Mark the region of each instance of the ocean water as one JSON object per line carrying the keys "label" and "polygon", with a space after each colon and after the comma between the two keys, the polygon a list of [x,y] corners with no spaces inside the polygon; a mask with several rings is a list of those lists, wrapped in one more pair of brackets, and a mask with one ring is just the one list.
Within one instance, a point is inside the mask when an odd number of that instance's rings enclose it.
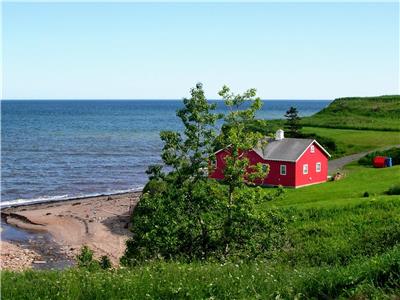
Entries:
{"label": "ocean water", "polygon": [[[145,172],[149,164],[160,163],[160,153],[162,146],[159,136],[160,130],[181,130],[181,125],[174,112],[182,105],[181,100],[134,100],[130,101],[110,100],[85,100],[79,101],[47,100],[11,101],[3,100],[1,107],[1,205],[6,206],[24,202],[37,202],[51,200],[62,200],[72,198],[137,190],[141,189],[147,180]],[[285,112],[291,105],[296,106],[302,116],[310,115],[327,106],[331,100],[294,101],[290,100],[264,101],[263,109],[259,112],[258,117],[268,119],[282,118]],[[218,102],[218,111],[223,112],[223,102]]]}

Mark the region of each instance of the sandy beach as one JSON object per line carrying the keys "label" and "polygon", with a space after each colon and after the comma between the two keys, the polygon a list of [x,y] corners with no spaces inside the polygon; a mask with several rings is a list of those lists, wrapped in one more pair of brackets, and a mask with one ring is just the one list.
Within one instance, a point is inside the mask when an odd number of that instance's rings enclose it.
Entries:
{"label": "sandy beach", "polygon": [[[131,211],[136,205],[140,196],[140,192],[133,192],[108,196],[92,197],[56,202],[43,203],[6,208],[2,209],[2,218],[6,223],[26,230],[48,234],[61,253],[70,259],[74,259],[83,245],[89,246],[94,251],[96,258],[106,254],[114,265],[118,265],[119,259],[124,253],[126,240],[130,237],[129,224]],[[29,268],[34,261],[42,258],[32,249],[22,249],[16,243],[1,242],[1,254],[2,268],[14,269]],[[13,265],[12,259],[26,260],[22,265],[16,261]],[[25,256],[13,255],[19,251],[29,254]],[[54,248],[49,245],[50,251]]]}

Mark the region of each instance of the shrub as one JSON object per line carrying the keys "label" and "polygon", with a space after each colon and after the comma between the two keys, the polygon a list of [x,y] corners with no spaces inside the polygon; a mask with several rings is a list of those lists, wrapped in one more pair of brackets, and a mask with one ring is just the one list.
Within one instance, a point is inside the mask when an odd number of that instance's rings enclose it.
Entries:
{"label": "shrub", "polygon": [[108,256],[104,255],[105,256],[102,256],[99,263],[100,263],[100,267],[103,269],[107,269],[111,268],[112,265],[110,260]]}
{"label": "shrub", "polygon": [[199,185],[192,192],[192,196],[200,203],[206,203],[209,209],[197,211],[195,215],[190,211],[193,207],[191,203],[187,203],[182,188],[178,189],[174,184],[169,184],[165,192],[157,194],[146,193],[142,197],[132,216],[132,226],[133,238],[128,240],[126,252],[120,261],[125,265],[132,265],[139,264],[147,260],[161,259],[188,262],[200,260],[224,260],[224,256],[227,260],[249,259],[260,257],[270,257],[275,251],[283,245],[286,239],[286,220],[279,211],[271,209],[260,211],[256,210],[256,204],[263,201],[269,201],[276,195],[281,195],[281,189],[273,190],[275,193],[270,194],[272,190],[264,191],[260,188],[245,188],[236,194],[235,204],[231,212],[231,221],[229,233],[231,237],[227,247],[224,238],[225,231],[226,200],[226,188],[213,180]]}
{"label": "shrub", "polygon": [[107,269],[111,267],[111,262],[107,256],[102,256],[99,262],[93,258],[93,250],[91,250],[88,246],[84,245],[81,249],[80,254],[78,254],[76,258],[77,260],[78,268],[82,268],[86,269],[90,271],[96,271],[100,269],[100,268],[105,269]]}
{"label": "shrub", "polygon": [[363,197],[369,197],[369,193],[366,191],[365,193],[364,191]]}
{"label": "shrub", "polygon": [[390,188],[389,189],[386,193],[389,195],[400,195],[400,184],[398,185],[396,185]]}
{"label": "shrub", "polygon": [[84,245],[81,249],[80,252],[81,253],[77,255],[77,262],[79,267],[86,267],[90,266],[93,262],[93,252],[88,246]]}

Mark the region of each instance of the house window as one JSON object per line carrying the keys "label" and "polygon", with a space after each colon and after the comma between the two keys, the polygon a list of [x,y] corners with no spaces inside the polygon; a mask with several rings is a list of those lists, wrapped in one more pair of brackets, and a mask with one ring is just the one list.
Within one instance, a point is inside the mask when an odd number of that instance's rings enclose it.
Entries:
{"label": "house window", "polygon": [[311,145],[310,150],[311,153],[315,153],[315,146],[313,145]]}
{"label": "house window", "polygon": [[303,174],[308,174],[308,164],[304,164],[303,167]]}
{"label": "house window", "polygon": [[210,163],[209,165],[212,170],[218,169],[217,168],[217,163],[218,159],[216,158],[214,159],[210,159]]}
{"label": "house window", "polygon": [[280,175],[286,175],[286,165],[280,165]]}
{"label": "house window", "polygon": [[318,162],[316,164],[316,172],[321,172],[321,164],[322,163]]}
{"label": "house window", "polygon": [[269,164],[263,164],[262,167],[262,171],[265,172],[269,171]]}

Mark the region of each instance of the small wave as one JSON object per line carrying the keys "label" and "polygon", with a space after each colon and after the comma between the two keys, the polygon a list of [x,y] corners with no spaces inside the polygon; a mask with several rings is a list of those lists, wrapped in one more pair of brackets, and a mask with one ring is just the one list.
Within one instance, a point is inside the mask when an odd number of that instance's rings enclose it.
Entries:
{"label": "small wave", "polygon": [[45,196],[37,198],[29,199],[19,199],[3,201],[0,202],[0,208],[20,206],[23,205],[39,203],[54,202],[71,200],[76,199],[81,199],[90,197],[105,196],[113,195],[118,194],[130,192],[138,192],[143,190],[143,186],[138,187],[125,190],[115,190],[107,192],[101,193],[93,193],[81,195],[71,195],[65,194],[67,195],[51,196]]}

